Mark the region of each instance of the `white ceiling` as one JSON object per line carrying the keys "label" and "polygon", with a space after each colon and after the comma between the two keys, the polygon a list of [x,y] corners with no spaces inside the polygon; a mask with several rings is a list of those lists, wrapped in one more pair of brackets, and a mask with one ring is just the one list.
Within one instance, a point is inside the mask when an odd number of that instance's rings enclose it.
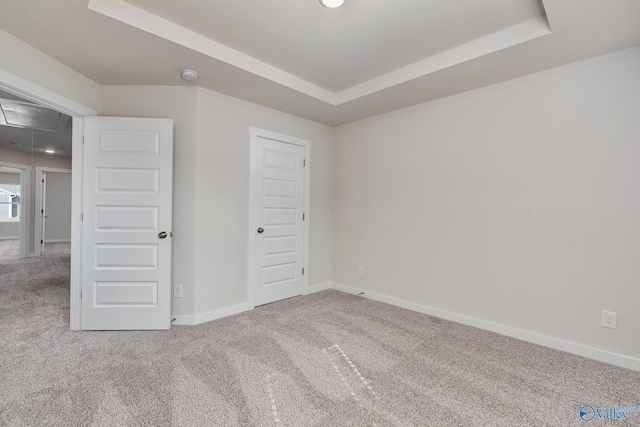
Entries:
{"label": "white ceiling", "polygon": [[[171,85],[194,84],[330,125],[337,125],[640,44],[640,1],[636,0],[392,0],[348,0],[341,9],[324,9],[317,0],[180,0],[69,0],[61,1],[24,0],[3,2],[0,27],[100,84],[148,84]],[[197,83],[185,83],[179,77],[181,68],[193,68],[201,75]]]}
{"label": "white ceiling", "polygon": [[128,0],[129,3],[195,32],[331,91],[338,92],[426,58],[512,26],[545,15],[539,0],[498,0],[464,1],[464,7],[460,8],[460,2],[448,0],[393,0],[348,0],[341,9],[326,9],[316,0],[254,1],[247,8],[247,2],[222,0],[194,0],[184,3],[171,0]]}

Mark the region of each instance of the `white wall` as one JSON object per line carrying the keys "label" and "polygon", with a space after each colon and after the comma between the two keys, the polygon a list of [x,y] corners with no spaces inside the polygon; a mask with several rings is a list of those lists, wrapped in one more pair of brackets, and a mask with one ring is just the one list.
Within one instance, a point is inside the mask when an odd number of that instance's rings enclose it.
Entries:
{"label": "white wall", "polygon": [[8,33],[0,29],[0,46],[2,46],[2,53],[0,57],[0,81],[6,78],[12,80],[4,83],[13,83],[13,77],[17,76],[22,79],[51,91],[52,95],[61,96],[97,111],[100,105],[100,86],[91,80]]}
{"label": "white wall", "polygon": [[45,227],[44,242],[47,243],[70,241],[71,237],[71,200],[72,192],[71,181],[72,173],[46,172],[45,187],[46,185],[45,200],[45,216],[46,214]]}
{"label": "white wall", "polygon": [[[334,151],[333,280],[346,285],[632,357],[640,358],[640,286],[640,226],[640,166],[640,48],[634,48],[346,125],[336,129]],[[611,330],[600,327],[602,309],[618,312],[618,330]],[[357,277],[358,265],[365,266],[365,278]]]}
{"label": "white wall", "polygon": [[64,157],[46,155],[34,154],[33,161],[31,154],[18,151],[4,149],[0,148],[0,160],[4,162],[36,167],[36,166],[54,168],[71,169],[71,159]]}
{"label": "white wall", "polygon": [[311,178],[310,219],[310,248],[309,285],[328,283],[331,279],[331,253],[332,165],[332,128],[271,109],[223,95],[206,89],[198,88],[198,140],[197,155],[196,214],[197,232],[195,238],[197,296],[196,303],[196,314],[202,314],[217,309],[240,304],[247,301],[247,290],[249,158],[249,126],[256,127],[312,141],[310,168]]}
{"label": "white wall", "polygon": [[10,222],[0,221],[0,240],[14,240],[20,238],[20,228],[21,226],[19,221],[14,221]]}
{"label": "white wall", "polygon": [[18,172],[12,173],[14,172],[8,173],[10,172],[0,172],[0,183],[7,184],[20,184],[20,173]]}

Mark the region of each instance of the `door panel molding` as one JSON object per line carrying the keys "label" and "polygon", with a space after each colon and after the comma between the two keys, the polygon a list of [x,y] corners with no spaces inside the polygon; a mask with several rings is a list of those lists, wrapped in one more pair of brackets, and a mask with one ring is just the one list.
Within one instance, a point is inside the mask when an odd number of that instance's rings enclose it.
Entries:
{"label": "door panel molding", "polygon": [[[249,185],[249,217],[248,240],[248,270],[247,297],[248,305],[253,308],[256,304],[256,284],[263,280],[262,273],[262,268],[256,261],[264,249],[259,245],[259,241],[255,238],[257,228],[263,226],[266,219],[263,214],[258,212],[258,193],[260,189],[257,182],[259,161],[262,157],[261,152],[265,141],[273,141],[297,146],[304,148],[303,209],[305,217],[303,223],[302,231],[303,237],[302,242],[304,275],[302,275],[302,294],[309,294],[309,227],[311,219],[310,210],[310,193],[311,141],[301,139],[254,127],[249,127],[250,144]],[[272,166],[281,167],[284,171],[291,168],[291,165],[284,156],[278,164]],[[269,218],[283,222],[286,218],[285,212],[274,212]],[[290,245],[285,245],[280,248],[280,243],[273,250],[286,252]],[[277,183],[271,183],[277,187],[282,185]]]}

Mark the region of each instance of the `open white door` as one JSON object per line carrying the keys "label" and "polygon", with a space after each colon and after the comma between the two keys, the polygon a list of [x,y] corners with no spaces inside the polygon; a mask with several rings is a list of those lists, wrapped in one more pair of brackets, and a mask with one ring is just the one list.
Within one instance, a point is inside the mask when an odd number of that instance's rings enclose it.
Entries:
{"label": "open white door", "polygon": [[169,329],[170,325],[171,283],[172,175],[173,151],[173,122],[169,119],[154,119],[99,117],[85,117],[84,132],[82,302],[82,330],[97,330]]}

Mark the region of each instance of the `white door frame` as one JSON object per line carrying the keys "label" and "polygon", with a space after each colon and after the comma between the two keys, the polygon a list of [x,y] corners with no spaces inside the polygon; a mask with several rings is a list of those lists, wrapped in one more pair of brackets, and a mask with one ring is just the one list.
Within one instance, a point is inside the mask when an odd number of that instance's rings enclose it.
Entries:
{"label": "white door frame", "polygon": [[0,89],[29,100],[59,111],[72,117],[72,209],[71,242],[70,303],[70,330],[81,330],[81,299],[82,253],[82,188],[83,154],[82,140],[84,125],[84,116],[94,116],[98,114],[95,110],[58,94],[44,87],[33,83],[3,69],[0,69]]}
{"label": "white door frame", "polygon": [[33,243],[34,245],[34,256],[41,256],[41,252],[42,246],[41,241],[45,240],[42,234],[43,226],[43,216],[41,211],[45,208],[44,191],[44,187],[42,181],[42,173],[50,172],[59,173],[72,173],[72,170],[68,169],[63,169],[44,167],[36,167],[36,186],[35,209],[34,211],[35,215],[34,222],[35,226]]}
{"label": "white door frame", "polygon": [[256,254],[259,249],[255,235],[255,230],[261,225],[257,213],[257,201],[258,189],[256,184],[257,170],[258,165],[256,161],[259,147],[257,138],[263,138],[299,146],[305,148],[304,191],[304,211],[306,216],[303,226],[303,245],[304,257],[303,266],[306,270],[303,276],[303,294],[307,294],[309,290],[309,225],[311,220],[310,209],[310,172],[311,158],[310,154],[311,142],[306,140],[277,133],[249,126],[250,145],[249,190],[249,218],[248,241],[248,281],[247,285],[248,301],[250,308],[255,308],[255,294],[254,289],[255,285],[260,279],[261,269],[255,264]]}
{"label": "white door frame", "polygon": [[20,218],[21,223],[20,225],[19,248],[19,257],[29,257],[30,255],[28,242],[30,242],[30,213],[31,175],[32,167],[27,165],[17,164],[0,161],[0,166],[3,166],[20,170]]}

